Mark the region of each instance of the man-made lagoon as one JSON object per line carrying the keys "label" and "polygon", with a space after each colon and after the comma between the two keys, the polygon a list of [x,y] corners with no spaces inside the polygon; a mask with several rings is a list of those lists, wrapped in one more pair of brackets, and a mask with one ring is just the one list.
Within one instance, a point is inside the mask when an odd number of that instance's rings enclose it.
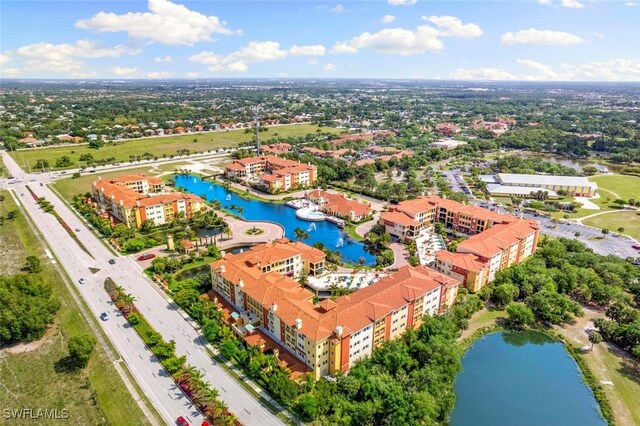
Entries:
{"label": "man-made lagoon", "polygon": [[[375,256],[366,251],[363,243],[349,239],[347,235],[333,223],[328,221],[312,222],[301,220],[296,217],[296,210],[283,204],[276,204],[255,200],[245,199],[217,184],[189,175],[177,175],[174,184],[196,195],[206,197],[208,201],[218,200],[224,208],[247,220],[276,222],[284,227],[286,237],[295,240],[294,229],[300,228],[308,233],[311,237],[304,242],[311,245],[319,241],[329,249],[339,251],[346,262],[357,264],[363,257],[365,265],[375,265]],[[242,207],[242,213],[238,212],[237,207]],[[237,210],[231,210],[229,206],[235,206]]]}
{"label": "man-made lagoon", "polygon": [[565,349],[562,343],[536,332],[521,332],[517,333],[493,333],[474,343],[462,360],[463,368],[455,383],[456,404],[449,423],[453,426],[511,425],[580,426],[601,426],[606,424],[599,411],[599,407],[591,390],[581,380],[581,373],[577,365]]}

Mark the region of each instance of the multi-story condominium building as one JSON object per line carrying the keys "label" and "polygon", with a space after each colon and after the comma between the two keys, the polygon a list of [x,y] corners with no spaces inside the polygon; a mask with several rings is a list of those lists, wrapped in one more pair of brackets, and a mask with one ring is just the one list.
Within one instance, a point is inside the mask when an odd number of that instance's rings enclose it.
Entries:
{"label": "multi-story condominium building", "polygon": [[206,205],[204,200],[194,195],[177,192],[160,193],[164,188],[163,181],[159,178],[140,175],[126,175],[108,181],[100,179],[93,182],[92,187],[93,199],[109,214],[115,219],[130,227],[140,228],[145,220],[152,220],[154,224],[158,225],[170,222],[183,213],[186,218],[190,218],[195,214],[206,211]]}
{"label": "multi-story condominium building", "polygon": [[443,223],[445,227],[457,232],[470,235],[468,239],[458,244],[456,254],[441,250],[437,252],[434,267],[439,271],[461,280],[470,291],[477,291],[484,285],[494,279],[497,272],[515,263],[519,263],[535,251],[540,227],[535,221],[523,220],[513,216],[496,213],[479,207],[467,205],[433,196],[429,196],[401,202],[380,216],[380,222],[388,233],[406,241],[414,240],[424,229],[430,228],[435,222]]}
{"label": "multi-story condominium building", "polygon": [[[334,301],[327,299],[317,304],[313,304],[314,293],[305,289],[292,279],[273,269],[267,270],[262,262],[254,263],[253,258],[263,259],[263,254],[254,257],[253,250],[270,256],[268,264],[280,264],[283,256],[289,256],[291,250],[298,250],[301,261],[312,263],[312,259],[319,259],[313,249],[301,243],[293,243],[285,239],[252,248],[247,252],[235,255],[229,254],[222,259],[211,263],[213,290],[233,305],[240,313],[231,316],[236,319],[232,327],[240,336],[245,336],[258,327],[268,336],[279,343],[298,359],[308,366],[316,378],[348,371],[355,361],[372,353],[373,349],[386,341],[397,337],[408,327],[419,326],[424,315],[434,315],[452,304],[455,299],[460,281],[429,268],[405,266],[395,273],[382,279],[376,283],[347,296],[339,297]],[[279,254],[283,247],[288,247],[285,253]]]}
{"label": "multi-story condominium building", "polygon": [[352,221],[360,221],[371,215],[372,210],[369,204],[362,203],[355,200],[350,200],[339,194],[331,193],[317,189],[306,193],[305,197],[318,205],[319,210],[327,214]]}
{"label": "multi-story condominium building", "polygon": [[242,179],[252,181],[264,187],[268,192],[273,193],[291,190],[301,188],[306,188],[314,185],[317,179],[317,167],[313,165],[303,163],[274,156],[262,156],[258,157],[250,157],[237,160],[225,166],[225,175],[231,179]]}

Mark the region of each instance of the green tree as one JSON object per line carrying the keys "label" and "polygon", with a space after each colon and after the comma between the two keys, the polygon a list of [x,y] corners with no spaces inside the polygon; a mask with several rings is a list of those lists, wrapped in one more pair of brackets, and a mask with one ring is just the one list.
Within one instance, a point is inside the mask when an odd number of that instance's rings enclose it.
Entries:
{"label": "green tree", "polygon": [[295,228],[294,231],[295,236],[298,241],[309,239],[310,237],[309,233],[300,228]]}
{"label": "green tree", "polygon": [[87,365],[93,353],[97,341],[93,335],[83,333],[79,333],[69,338],[68,345],[69,355],[72,363],[78,367],[83,368]]}
{"label": "green tree", "polygon": [[589,341],[592,345],[590,350],[593,350],[594,345],[601,343],[603,341],[603,337],[598,331],[594,331],[589,334]]}
{"label": "green tree", "polygon": [[535,319],[534,315],[530,308],[520,303],[512,303],[514,302],[508,304],[506,309],[508,316],[509,320],[509,324],[515,328],[524,328],[534,323]]}
{"label": "green tree", "polygon": [[570,300],[568,296],[547,290],[543,290],[534,294],[526,299],[525,303],[530,308],[537,320],[557,324],[570,320],[575,316],[581,316],[583,313],[582,308],[577,303]]}
{"label": "green tree", "polygon": [[26,263],[24,267],[24,270],[32,274],[41,272],[42,268],[40,260],[38,257],[31,255],[26,257]]}
{"label": "green tree", "polygon": [[35,163],[34,167],[37,169],[41,169],[39,170],[45,169],[50,167],[50,164],[48,160],[44,159],[38,159]]}
{"label": "green tree", "polygon": [[519,288],[513,284],[505,283],[506,284],[501,284],[495,287],[492,294],[492,301],[501,307],[505,306],[509,304],[515,300],[519,294]]}
{"label": "green tree", "polygon": [[603,235],[603,237],[607,237],[606,236],[609,232],[610,231],[606,228],[602,228],[601,231],[601,232]]}

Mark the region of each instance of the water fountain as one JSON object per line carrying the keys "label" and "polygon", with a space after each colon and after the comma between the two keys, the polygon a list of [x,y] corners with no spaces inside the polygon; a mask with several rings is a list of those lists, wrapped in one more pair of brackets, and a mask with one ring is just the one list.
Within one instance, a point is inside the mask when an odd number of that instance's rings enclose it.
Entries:
{"label": "water fountain", "polygon": [[311,224],[307,230],[307,232],[316,231],[317,227],[316,229],[316,225],[315,223],[311,223]]}
{"label": "water fountain", "polygon": [[208,189],[208,191],[212,191],[213,190],[213,186],[211,184]]}
{"label": "water fountain", "polygon": [[337,240],[336,247],[340,248],[338,247],[343,247],[344,243],[344,241],[342,237],[341,237]]}
{"label": "water fountain", "polygon": [[231,194],[228,194],[226,197],[226,201],[230,201],[232,197]]}
{"label": "water fountain", "polygon": [[196,184],[197,183],[197,179],[195,178],[193,178],[193,183]]}

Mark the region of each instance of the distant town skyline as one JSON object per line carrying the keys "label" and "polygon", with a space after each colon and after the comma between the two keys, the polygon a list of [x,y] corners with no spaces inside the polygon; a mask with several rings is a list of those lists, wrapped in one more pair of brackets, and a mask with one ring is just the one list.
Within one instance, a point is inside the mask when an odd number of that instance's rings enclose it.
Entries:
{"label": "distant town skyline", "polygon": [[113,79],[158,78],[368,78],[557,81],[640,81],[640,1],[541,0],[535,1],[486,2],[406,0],[321,2],[313,1],[222,1],[218,2],[150,0],[146,1],[3,1],[1,7],[0,78],[108,78]]}

